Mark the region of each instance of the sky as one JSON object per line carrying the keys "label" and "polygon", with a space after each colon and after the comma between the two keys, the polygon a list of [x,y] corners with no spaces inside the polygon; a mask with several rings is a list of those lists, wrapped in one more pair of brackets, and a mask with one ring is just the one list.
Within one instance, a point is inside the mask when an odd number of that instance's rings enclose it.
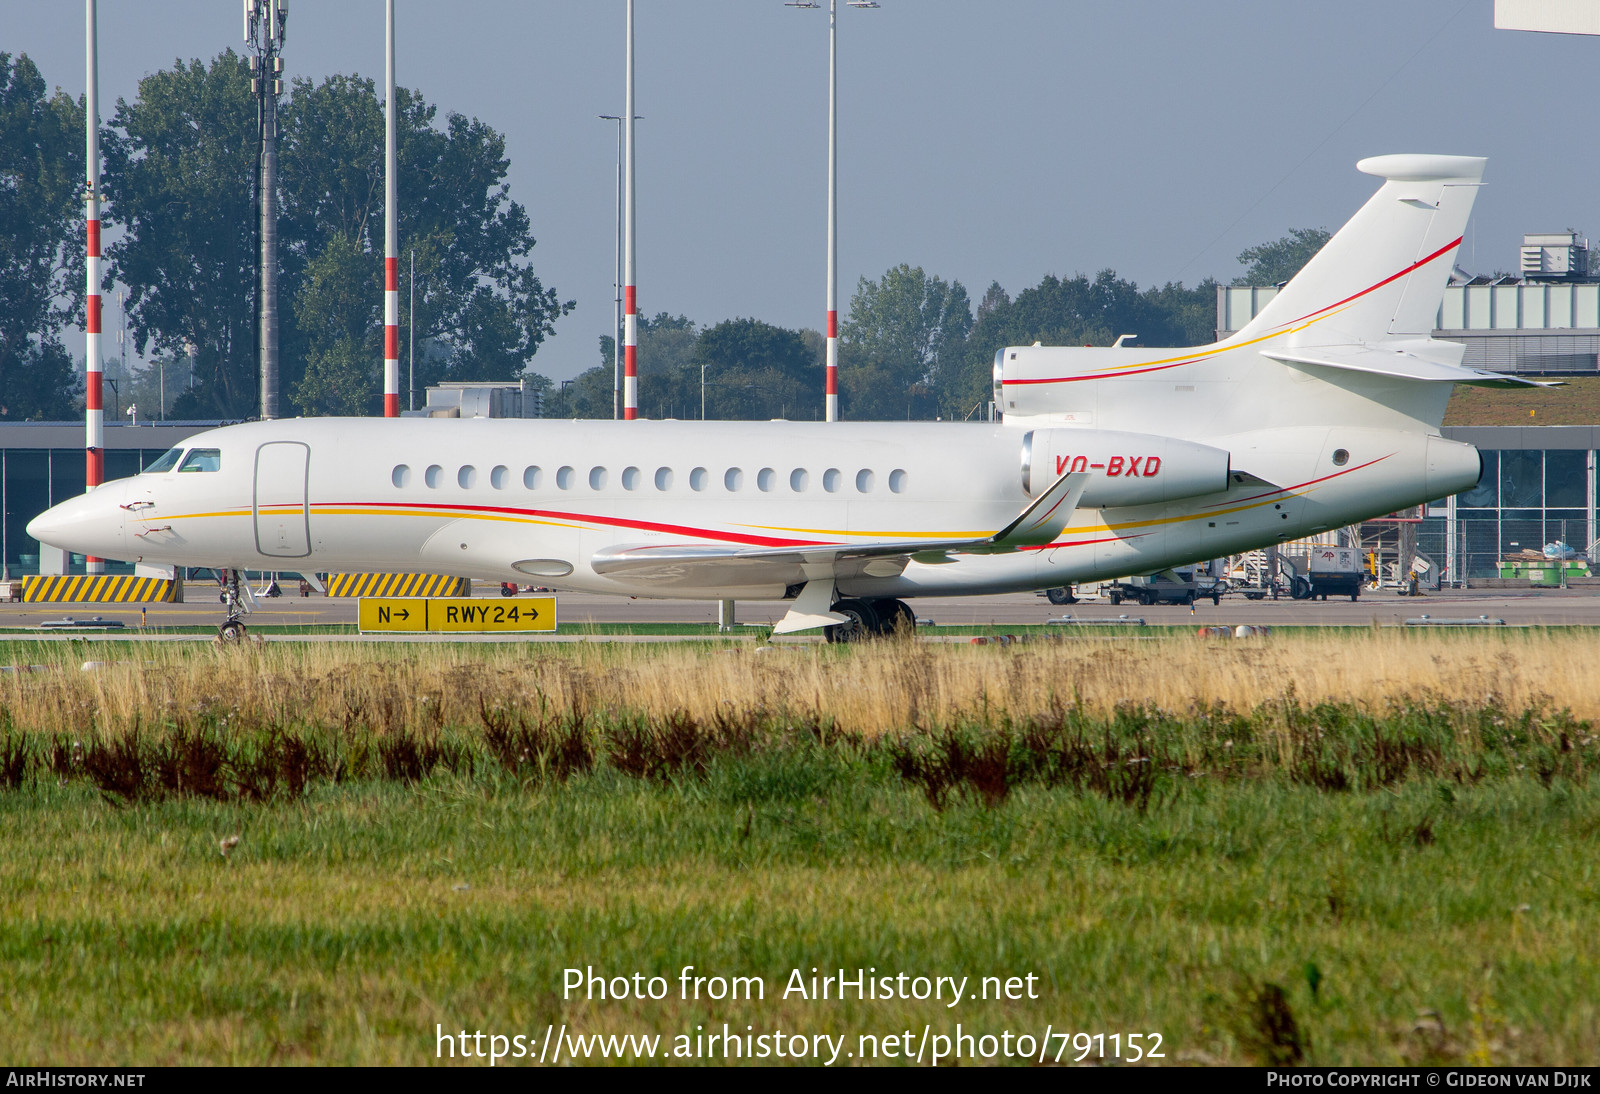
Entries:
{"label": "sky", "polygon": [[[1303,226],[1336,229],[1379,184],[1353,168],[1359,157],[1396,151],[1488,155],[1490,163],[1460,261],[1470,271],[1514,270],[1522,233],[1593,228],[1600,143],[1587,140],[1600,39],[1493,30],[1492,0],[1206,0],[881,0],[879,9],[839,8],[839,295],[842,314],[857,283],[903,262],[965,285],[975,302],[995,280],[1014,295],[1045,277],[1111,269],[1143,286],[1238,276],[1240,251]],[[636,0],[637,254],[640,311],[683,314],[704,325],[746,315],[784,326],[822,328],[825,314],[828,13],[766,0]],[[536,355],[534,370],[561,380],[600,362],[596,339],[612,327],[617,127],[596,115],[623,113],[625,0],[397,0],[397,78],[440,108],[478,118],[506,135],[512,197],[530,211],[539,276],[577,306]],[[225,0],[103,1],[99,8],[101,117],[108,120],[145,74],[242,46],[242,4]],[[382,0],[291,0],[284,57],[288,77],[364,74],[383,84]],[[0,10],[0,50],[32,56],[48,83],[78,96],[84,89],[83,7],[75,3],[8,0]]]}

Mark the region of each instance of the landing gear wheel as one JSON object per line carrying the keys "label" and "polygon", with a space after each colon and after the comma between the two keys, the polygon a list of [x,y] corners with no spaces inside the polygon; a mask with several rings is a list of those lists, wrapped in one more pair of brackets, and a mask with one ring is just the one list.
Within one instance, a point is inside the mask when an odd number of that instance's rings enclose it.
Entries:
{"label": "landing gear wheel", "polygon": [[876,632],[879,626],[878,616],[869,602],[853,598],[839,601],[832,608],[833,612],[849,617],[847,622],[824,627],[825,640],[831,643],[849,643],[863,641]]}
{"label": "landing gear wheel", "polygon": [[916,620],[914,611],[902,601],[891,599],[877,599],[870,602],[870,606],[878,618],[878,627],[872,632],[875,637],[895,638],[900,637],[910,638],[914,636]]}
{"label": "landing gear wheel", "polygon": [[1073,604],[1078,602],[1070,587],[1061,587],[1046,590],[1046,598],[1050,604],[1059,606]]}
{"label": "landing gear wheel", "polygon": [[245,637],[246,627],[240,618],[251,611],[249,586],[239,570],[227,569],[219,572],[221,590],[219,598],[225,607],[225,620],[218,628],[217,643],[227,645],[239,645]]}

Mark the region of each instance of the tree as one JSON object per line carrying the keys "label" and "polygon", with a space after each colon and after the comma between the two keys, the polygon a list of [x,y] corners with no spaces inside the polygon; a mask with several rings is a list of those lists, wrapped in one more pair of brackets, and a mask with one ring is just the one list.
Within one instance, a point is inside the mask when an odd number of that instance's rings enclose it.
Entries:
{"label": "tree", "polygon": [[136,103],[120,99],[104,143],[107,216],[123,228],[123,235],[108,251],[116,278],[127,286],[130,332],[139,349],[180,357],[194,344],[197,386],[174,403],[176,417],[246,417],[258,406],[256,365],[256,226],[253,178],[256,167],[256,106],[243,60],[229,49],[207,66],[196,60],[142,78]]}
{"label": "tree", "polygon": [[[695,322],[685,316],[659,312],[654,317],[638,316],[638,405],[641,416],[698,418],[698,390],[686,387],[685,371],[693,357],[698,334]],[[579,375],[562,415],[590,418],[611,418],[613,413],[616,377],[621,376],[615,365],[615,339],[608,334],[598,337],[602,364]]]}
{"label": "tree", "polygon": [[0,53],[0,419],[70,418],[78,382],[71,357],[61,342],[60,327],[81,318],[85,295],[81,189],[84,176],[83,107],[61,92],[47,97],[45,82],[28,56]]}
{"label": "tree", "polygon": [[356,239],[337,233],[309,264],[293,305],[305,340],[305,367],[303,377],[293,388],[293,398],[307,414],[370,415],[382,407],[377,363],[381,358],[381,316],[378,304],[382,287],[381,266],[376,257],[364,250]]}
{"label": "tree", "polygon": [[1331,233],[1325,228],[1291,230],[1290,234],[1277,240],[1245,249],[1238,257],[1239,262],[1248,266],[1246,272],[1234,280],[1235,285],[1267,286],[1281,284],[1293,278],[1299,271],[1331,238]]}
{"label": "tree", "polygon": [[968,294],[960,282],[947,282],[903,263],[887,271],[876,283],[862,277],[851,300],[849,316],[840,329],[840,381],[851,418],[933,417],[947,401],[942,397],[960,372],[962,351],[973,322]]}
{"label": "tree", "polygon": [[824,362],[799,331],[780,328],[755,319],[730,319],[706,329],[700,336],[694,352],[694,374],[685,378],[697,383],[700,365],[706,369],[706,418],[739,420],[810,419],[821,410],[824,392]]}
{"label": "tree", "polygon": [[[144,78],[135,104],[120,102],[107,152],[107,188],[126,234],[113,255],[117,276],[130,287],[134,333],[140,344],[175,353],[189,340],[197,345],[202,383],[194,398],[175,409],[201,416],[247,416],[257,405],[255,340],[257,118],[246,69],[230,50],[205,67],[196,61]],[[375,407],[380,388],[383,227],[383,115],[372,80],[353,75],[296,81],[280,115],[280,230],[279,234],[280,374],[284,387],[307,413]],[[510,199],[503,137],[477,120],[450,113],[441,128],[418,91],[397,90],[399,229],[402,247],[417,254],[417,315],[400,317],[416,334],[420,385],[442,379],[509,379],[523,375],[556,319],[575,306],[544,285],[528,262],[535,243],[525,209]],[[375,401],[355,395],[364,381]],[[366,290],[358,265],[375,279]]]}

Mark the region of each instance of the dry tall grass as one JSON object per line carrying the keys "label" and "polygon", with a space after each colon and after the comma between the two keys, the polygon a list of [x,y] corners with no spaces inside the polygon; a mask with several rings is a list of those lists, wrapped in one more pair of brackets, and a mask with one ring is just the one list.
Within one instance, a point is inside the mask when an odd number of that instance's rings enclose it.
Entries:
{"label": "dry tall grass", "polygon": [[1242,712],[1292,696],[1301,702],[1344,701],[1375,711],[1408,699],[1474,705],[1494,702],[1511,711],[1544,704],[1600,720],[1600,674],[1594,667],[1595,639],[1586,632],[1421,633],[1377,630],[1206,641],[1190,637],[1070,639],[1003,648],[890,644],[848,648],[809,647],[758,652],[751,648],[613,645],[404,647],[274,643],[250,652],[168,647],[139,651],[147,659],[83,671],[68,652],[45,672],[10,674],[0,681],[0,701],[19,730],[87,732],[188,721],[198,717],[248,724],[317,724],[420,730],[479,721],[481,705],[569,711],[634,711],[659,717],[679,709],[704,720],[720,709],[765,709],[868,734],[987,715],[1025,716],[1067,703],[1102,712],[1128,702],[1174,712],[1220,703]]}

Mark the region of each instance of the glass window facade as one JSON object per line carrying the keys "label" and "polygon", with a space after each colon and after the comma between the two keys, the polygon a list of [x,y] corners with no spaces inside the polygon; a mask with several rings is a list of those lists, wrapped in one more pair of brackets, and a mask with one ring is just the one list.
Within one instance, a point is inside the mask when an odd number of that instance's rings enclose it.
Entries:
{"label": "glass window facade", "polygon": [[1590,469],[1597,455],[1590,450],[1521,450],[1482,450],[1483,472],[1476,487],[1455,497],[1454,523],[1439,515],[1429,515],[1418,530],[1418,550],[1437,561],[1455,555],[1458,569],[1469,579],[1498,577],[1507,558],[1523,551],[1542,551],[1546,544],[1563,541],[1581,555],[1588,551],[1595,522],[1596,487]]}
{"label": "glass window facade", "polygon": [[[84,492],[86,457],[83,449],[48,449],[0,448],[0,510],[4,510],[0,526],[0,555],[12,577],[39,572],[39,544],[25,533],[27,523],[50,506]],[[105,480],[133,476],[167,452],[163,446],[146,449],[109,449],[105,451]],[[132,563],[107,563],[107,573],[132,573]],[[81,557],[73,557],[75,567],[81,567]]]}

